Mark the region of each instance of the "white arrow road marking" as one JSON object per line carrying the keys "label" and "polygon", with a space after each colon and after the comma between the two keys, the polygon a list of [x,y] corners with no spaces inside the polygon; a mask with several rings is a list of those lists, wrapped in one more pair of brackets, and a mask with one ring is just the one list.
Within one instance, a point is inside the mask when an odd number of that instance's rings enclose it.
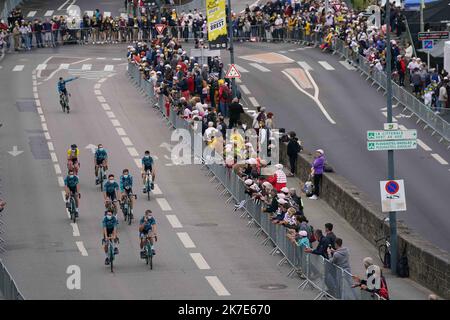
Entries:
{"label": "white arrow road marking", "polygon": [[14,72],[22,71],[24,69],[24,65],[17,65],[11,70]]}
{"label": "white arrow road marking", "polygon": [[202,253],[190,253],[191,258],[193,259],[197,266],[200,270],[206,270],[210,269],[210,267],[206,261],[201,254]]}
{"label": "white arrow road marking", "polygon": [[206,279],[213,289],[214,289],[218,296],[229,296],[230,294],[228,291],[221,282],[217,276],[205,276]]}
{"label": "white arrow road marking", "polygon": [[325,116],[330,123],[335,124],[337,123],[332,119],[319,99],[319,88],[310,74],[308,70],[304,68],[305,70],[305,74],[307,75],[315,90],[314,96],[313,96],[298,85],[298,83],[294,80],[292,76],[285,71],[283,69],[282,73],[285,74],[297,89],[309,97],[314,101],[315,101],[319,108]]}
{"label": "white arrow road marking", "polygon": [[195,244],[194,243],[191,239],[188,233],[184,232],[178,232],[177,235],[182,243],[183,243],[184,247],[189,249],[190,248],[196,248]]}
{"label": "white arrow road marking", "polygon": [[17,149],[19,148],[17,146],[13,146],[12,151],[8,151],[8,153],[15,157],[18,155],[19,155],[25,151],[21,151]]}

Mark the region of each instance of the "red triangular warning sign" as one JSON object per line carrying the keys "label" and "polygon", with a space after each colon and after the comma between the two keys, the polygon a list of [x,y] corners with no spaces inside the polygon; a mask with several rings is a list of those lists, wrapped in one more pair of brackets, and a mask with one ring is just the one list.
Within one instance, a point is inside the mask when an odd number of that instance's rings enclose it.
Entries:
{"label": "red triangular warning sign", "polygon": [[155,27],[157,31],[161,36],[163,32],[166,27],[166,25],[162,24],[159,24],[155,25]]}
{"label": "red triangular warning sign", "polygon": [[340,11],[341,5],[339,4],[335,4],[334,7],[336,11]]}
{"label": "red triangular warning sign", "polygon": [[241,78],[241,76],[239,72],[234,64],[231,64],[229,69],[225,77],[228,78]]}

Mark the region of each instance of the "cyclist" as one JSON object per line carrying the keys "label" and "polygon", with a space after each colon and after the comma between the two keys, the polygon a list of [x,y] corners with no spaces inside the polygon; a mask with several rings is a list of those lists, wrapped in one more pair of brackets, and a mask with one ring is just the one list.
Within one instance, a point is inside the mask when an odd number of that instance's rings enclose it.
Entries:
{"label": "cyclist", "polygon": [[67,166],[69,171],[72,170],[74,170],[75,175],[78,175],[79,166],[79,162],[78,160],[80,152],[76,144],[72,144],[70,148],[67,151],[67,162],[68,160]]}
{"label": "cyclist", "polygon": [[[129,170],[128,169],[124,169],[122,174],[120,178],[120,191],[122,194],[122,204],[125,198],[125,197],[133,193],[132,189],[133,183],[133,179],[132,175],[129,174]],[[130,197],[130,212],[132,215],[133,211],[133,198],[135,197]]]}
{"label": "cyclist", "polygon": [[70,170],[64,181],[65,187],[65,191],[66,207],[70,206],[69,205],[69,199],[70,193],[74,195],[76,210],[76,217],[78,217],[79,199],[80,195],[79,190],[79,181],[78,177],[74,174],[74,169]]}
{"label": "cyclist", "polygon": [[74,80],[78,79],[80,77],[74,77],[64,80],[61,76],[57,84],[57,88],[59,95],[64,94],[67,98],[68,94],[66,87],[66,83],[67,83]]}
{"label": "cyclist", "polygon": [[107,183],[105,181],[104,188],[104,194],[105,206],[106,206],[108,201],[111,201],[112,203],[116,208],[116,213],[117,211],[117,206],[115,202],[115,200],[119,200],[120,199],[119,186],[115,181],[114,176],[114,174],[109,174]]}
{"label": "cyclist", "polygon": [[[108,253],[108,244],[107,239],[111,239],[117,243],[118,238],[117,235],[117,229],[118,221],[116,217],[114,217],[111,210],[107,210],[109,211],[106,211],[105,216],[102,221],[102,225],[103,229],[102,235],[103,237],[102,242],[104,246],[104,250],[106,255],[105,264],[106,265],[110,264]],[[119,252],[118,248],[116,246],[114,249],[114,254],[118,254]]]}
{"label": "cyclist", "polygon": [[154,161],[152,157],[150,155],[150,151],[146,150],[145,153],[144,157],[142,159],[142,175],[144,188],[143,186],[143,192],[146,193],[147,191],[145,182],[146,180],[146,175],[147,171],[150,171],[152,178],[151,188],[153,191],[154,186],[155,176]]}
{"label": "cyclist", "polygon": [[[151,232],[152,239],[157,237],[156,230],[156,221],[154,217],[152,215],[152,211],[150,210],[146,210],[144,215],[140,220],[139,228],[140,246],[141,250],[140,254],[141,258],[145,259],[145,253],[144,246],[146,238],[149,232]],[[153,241],[152,250],[152,254],[155,255],[155,245]]]}
{"label": "cyclist", "polygon": [[[106,172],[108,168],[108,158],[107,151],[104,149],[102,144],[99,144],[97,150],[95,151],[94,162],[95,168],[96,184],[99,184],[98,175],[99,166],[103,164],[104,172]],[[106,179],[106,173],[105,173],[103,178]]]}

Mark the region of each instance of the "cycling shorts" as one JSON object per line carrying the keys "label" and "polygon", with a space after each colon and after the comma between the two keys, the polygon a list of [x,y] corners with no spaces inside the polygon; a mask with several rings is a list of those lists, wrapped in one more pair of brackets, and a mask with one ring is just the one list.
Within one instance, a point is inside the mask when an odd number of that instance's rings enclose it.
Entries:
{"label": "cycling shorts", "polygon": [[124,192],[126,195],[133,194],[132,187],[128,188],[130,189],[124,188]]}
{"label": "cycling shorts", "polygon": [[65,94],[67,97],[67,89],[65,88],[63,89],[61,89],[60,92]]}
{"label": "cycling shorts", "polygon": [[105,160],[106,159],[100,159],[98,158],[96,159],[96,163],[98,166],[102,165]]}
{"label": "cycling shorts", "polygon": [[144,231],[140,232],[139,231],[139,236],[141,239],[146,237],[148,234],[148,233],[152,232],[152,229],[147,230],[147,232],[144,228]]}
{"label": "cycling shorts", "polygon": [[69,190],[71,194],[76,194],[77,192],[77,187],[76,186],[74,187],[68,187]]}
{"label": "cycling shorts", "polygon": [[78,160],[76,157],[71,159],[68,161],[72,161],[73,165],[77,164]]}
{"label": "cycling shorts", "polygon": [[107,229],[109,228],[106,229],[107,233],[108,238],[109,237],[113,234],[114,228],[112,229]]}
{"label": "cycling shorts", "polygon": [[110,193],[107,192],[106,194],[107,198],[111,199],[111,201],[117,200],[116,199],[116,192]]}
{"label": "cycling shorts", "polygon": [[151,171],[152,173],[152,166],[145,166],[144,168],[144,172]]}

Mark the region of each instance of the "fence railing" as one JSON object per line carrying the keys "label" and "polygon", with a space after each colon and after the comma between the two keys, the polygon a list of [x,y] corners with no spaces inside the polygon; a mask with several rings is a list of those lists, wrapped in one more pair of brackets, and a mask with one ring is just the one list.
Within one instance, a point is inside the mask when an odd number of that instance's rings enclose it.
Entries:
{"label": "fence railing", "polygon": [[20,292],[15,282],[6,268],[3,263],[1,259],[0,260],[0,293],[2,293],[4,299],[9,300],[24,300],[23,296]]}
{"label": "fence railing", "polygon": [[[216,188],[221,191],[221,195],[227,195],[227,203],[233,201],[242,205],[241,217],[249,219],[248,225],[256,228],[255,236],[265,235],[262,245],[274,244],[271,255],[282,254],[283,258],[279,261],[278,265],[287,264],[291,267],[288,275],[290,277],[296,273],[301,275],[305,280],[299,285],[299,289],[310,287],[317,289],[318,293],[315,299],[323,298],[361,300],[383,300],[376,294],[356,288],[352,288],[352,275],[318,255],[305,253],[303,248],[289,241],[287,237],[287,228],[273,224],[268,214],[262,211],[261,203],[252,199],[246,193],[246,188],[243,181],[232,168],[228,168],[221,164],[207,163],[202,154],[195,154],[194,143],[190,143],[195,158],[202,160],[202,168],[207,168],[212,182],[216,183]],[[143,78],[138,66],[133,63],[128,63],[128,72],[133,83],[150,99],[153,106],[158,109],[161,115],[170,127],[177,129],[183,129],[192,130],[192,125],[176,113],[174,109],[166,107],[166,101],[163,95],[157,93],[153,85],[147,80]],[[202,150],[207,146],[204,142]]]}

